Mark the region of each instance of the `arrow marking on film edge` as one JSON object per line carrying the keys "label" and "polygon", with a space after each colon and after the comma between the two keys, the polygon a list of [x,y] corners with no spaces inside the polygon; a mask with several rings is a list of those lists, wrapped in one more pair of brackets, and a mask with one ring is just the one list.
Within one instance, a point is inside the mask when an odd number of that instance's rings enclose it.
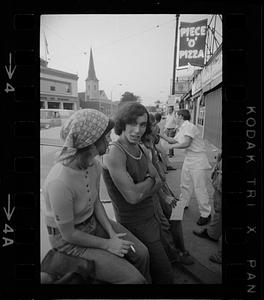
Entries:
{"label": "arrow marking on film edge", "polygon": [[6,212],[6,208],[4,206],[3,208],[5,212],[6,216],[8,220],[9,222],[11,218],[13,213],[14,213],[15,207],[13,208],[11,212],[10,211],[10,194],[8,194],[8,207]]}
{"label": "arrow marking on film edge", "polygon": [[16,67],[15,65],[13,71],[12,68],[12,55],[13,54],[9,53],[9,68],[8,70],[6,65],[5,68],[9,79],[11,80],[12,77],[16,68]]}

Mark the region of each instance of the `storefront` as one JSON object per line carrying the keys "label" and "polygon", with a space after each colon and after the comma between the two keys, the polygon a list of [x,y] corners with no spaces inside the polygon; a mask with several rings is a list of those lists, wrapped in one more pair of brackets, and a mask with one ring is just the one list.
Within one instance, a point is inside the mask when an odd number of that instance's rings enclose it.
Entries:
{"label": "storefront", "polygon": [[40,108],[45,109],[64,109],[75,110],[79,109],[79,102],[77,90],[78,75],[50,68],[47,67],[47,62],[41,60],[40,73]]}
{"label": "storefront", "polygon": [[207,71],[206,77],[205,79],[209,78],[208,82],[203,84],[203,90],[206,112],[205,112],[204,135],[204,139],[206,139],[215,146],[221,150],[222,144],[222,49],[220,48],[213,57],[211,62],[206,71]]}
{"label": "storefront", "polygon": [[77,110],[79,105],[78,104],[78,100],[75,99],[75,97],[70,97],[66,98],[66,97],[63,98],[54,96],[46,95],[42,93],[42,94],[40,97],[40,108],[45,109],[60,109]]}
{"label": "storefront", "polygon": [[193,114],[194,115],[193,122],[198,127],[201,132],[203,138],[208,141],[216,147],[220,149],[222,146],[222,51],[221,46],[216,52],[212,58],[204,68],[199,73],[195,75],[192,86]]}
{"label": "storefront", "polygon": [[215,146],[220,149],[221,149],[222,145],[222,89],[221,84],[220,86],[204,94],[204,98],[206,109],[204,129],[204,139],[206,139]]}
{"label": "storefront", "polygon": [[194,124],[198,126],[202,133],[203,131],[203,106],[201,102],[202,94],[202,84],[201,73],[199,72],[200,73],[196,73],[193,80],[192,89],[192,95],[193,113],[193,117],[192,119]]}
{"label": "storefront", "polygon": [[199,112],[201,96],[202,96],[201,92],[200,92],[196,93],[196,94],[192,96],[192,114],[193,112],[192,119],[193,122],[196,126],[198,123],[198,116],[199,116],[198,112]]}

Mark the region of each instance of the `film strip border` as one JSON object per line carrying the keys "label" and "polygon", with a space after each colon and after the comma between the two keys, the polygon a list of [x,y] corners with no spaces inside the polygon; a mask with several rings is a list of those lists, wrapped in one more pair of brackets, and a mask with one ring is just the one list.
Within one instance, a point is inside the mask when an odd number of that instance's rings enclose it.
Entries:
{"label": "film strip border", "polygon": [[39,259],[40,248],[39,225],[39,192],[40,188],[39,177],[39,100],[39,56],[38,52],[39,42],[36,34],[39,27],[39,16],[32,14],[17,14],[13,11],[10,16],[7,10],[3,46],[1,76],[1,99],[1,125],[3,133],[1,147],[1,212],[2,258],[5,266],[2,270],[5,280],[2,291],[6,292],[5,299],[11,299],[13,295],[17,297],[24,294],[18,291],[16,282],[20,282],[24,289],[28,289],[30,282],[33,287],[27,296],[36,295],[34,290],[39,280],[36,276],[39,267],[36,263]]}
{"label": "film strip border", "polygon": [[[261,263],[260,251],[261,239],[261,202],[261,145],[260,141],[261,103],[261,67],[257,64],[261,62],[261,49],[260,45],[261,31],[259,14],[253,10],[254,6],[249,6],[247,11],[240,13],[233,13],[224,16],[224,35],[223,39],[224,53],[223,73],[224,79],[223,102],[223,181],[223,278],[225,283],[224,296],[242,297],[247,299],[256,298],[260,295]],[[256,65],[252,60],[253,56],[257,61]]]}
{"label": "film strip border", "polygon": [[[223,286],[221,298],[230,299],[260,299],[260,283],[263,279],[260,267],[262,263],[260,249],[263,244],[260,239],[262,227],[261,212],[263,207],[261,201],[261,150],[260,145],[261,130],[260,126],[261,118],[261,48],[260,13],[256,5],[245,8],[240,7],[241,13],[230,13],[230,9],[223,10],[224,43],[223,70],[224,77],[223,92],[223,201]],[[38,34],[39,26],[39,14],[16,14],[12,12],[7,21],[8,29],[4,35],[5,42],[3,50],[4,66],[1,70],[3,102],[1,104],[1,112],[4,112],[5,118],[1,118],[3,133],[1,185],[2,227],[2,258],[7,262],[4,269],[7,286],[11,283],[19,288],[18,292],[28,297],[39,295],[39,265],[40,249],[39,226],[39,159],[39,44]],[[206,297],[216,297],[211,287],[193,287],[193,292]],[[187,287],[177,287],[177,295],[184,295]]]}

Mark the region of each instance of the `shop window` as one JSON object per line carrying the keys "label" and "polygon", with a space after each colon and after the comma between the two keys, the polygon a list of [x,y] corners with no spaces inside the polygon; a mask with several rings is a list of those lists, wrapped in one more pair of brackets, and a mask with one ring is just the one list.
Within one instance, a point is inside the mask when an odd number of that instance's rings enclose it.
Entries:
{"label": "shop window", "polygon": [[63,103],[63,109],[73,110],[73,103]]}
{"label": "shop window", "polygon": [[199,113],[197,123],[202,126],[204,126],[205,112],[205,97],[202,97],[200,101],[199,109]]}
{"label": "shop window", "polygon": [[60,103],[56,102],[48,102],[48,108],[54,108],[59,109],[60,107]]}
{"label": "shop window", "polygon": [[200,107],[198,119],[198,124],[202,126],[204,125],[205,112],[205,108],[204,107]]}
{"label": "shop window", "polygon": [[200,107],[204,107],[205,105],[205,97],[202,97],[200,101]]}

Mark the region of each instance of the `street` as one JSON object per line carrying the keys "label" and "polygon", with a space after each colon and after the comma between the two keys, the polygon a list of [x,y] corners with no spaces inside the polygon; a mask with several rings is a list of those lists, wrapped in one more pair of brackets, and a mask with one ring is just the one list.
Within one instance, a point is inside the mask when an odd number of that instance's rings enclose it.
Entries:
{"label": "street", "polygon": [[[199,217],[198,204],[195,198],[193,197],[190,202],[189,207],[184,213],[183,224],[183,231],[186,248],[197,261],[194,265],[186,267],[185,271],[189,272],[197,277],[204,277],[204,283],[221,283],[221,271],[222,265],[214,264],[207,258],[212,254],[217,252],[217,243],[213,242],[197,237],[192,233],[193,229],[198,229],[202,228],[195,224]],[[41,187],[54,161],[57,152],[62,144],[58,138],[59,137],[60,127],[47,128],[40,131],[41,140],[41,144],[40,148],[41,152],[41,162],[40,171]],[[182,150],[177,150],[171,161],[177,170],[169,172],[166,176],[168,184],[178,197],[180,192],[179,186],[182,162],[183,162],[184,155]],[[110,218],[114,219],[114,213],[103,179],[101,179],[100,192],[100,197],[104,204],[107,213]],[[50,248],[46,227],[41,213],[41,260]],[[174,271],[179,273],[175,276],[179,277],[179,283],[195,283],[183,272],[178,269]],[[214,148],[209,145],[207,154],[210,162],[213,166],[217,152]],[[210,182],[210,169],[208,172],[208,188],[210,199],[210,203],[213,209],[212,197],[213,193],[213,188]],[[112,140],[116,140],[116,135],[112,131],[111,136]],[[41,203],[41,208],[43,208],[43,203]]]}

